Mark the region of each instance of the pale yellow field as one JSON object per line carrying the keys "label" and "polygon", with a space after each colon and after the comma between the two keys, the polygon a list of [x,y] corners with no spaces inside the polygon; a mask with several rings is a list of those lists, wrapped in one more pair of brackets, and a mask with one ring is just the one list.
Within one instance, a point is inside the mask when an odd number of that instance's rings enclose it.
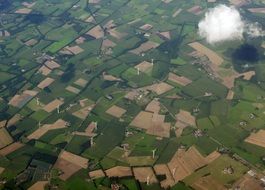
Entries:
{"label": "pale yellow field", "polygon": [[85,107],[71,114],[81,119],[85,119],[91,111],[93,109],[94,105],[90,105],[90,106]]}
{"label": "pale yellow field", "polygon": [[0,149],[12,143],[13,141],[12,137],[10,135],[6,129],[7,128],[2,127],[4,128],[0,128]]}
{"label": "pale yellow field", "polygon": [[41,89],[43,89],[47,87],[53,83],[54,81],[54,79],[49,77],[47,77],[47,78],[43,80],[43,81],[39,83],[37,87]]}
{"label": "pale yellow field", "polygon": [[137,48],[130,51],[130,52],[138,55],[147,51],[151,49],[153,49],[159,46],[159,44],[155,42],[149,41],[146,42],[142,44]]}
{"label": "pale yellow field", "polygon": [[196,120],[194,116],[193,115],[192,116],[190,112],[183,110],[179,110],[179,112],[176,116],[177,121],[178,121],[191,126],[196,126],[196,124],[195,120]]}
{"label": "pale yellow field", "polygon": [[133,172],[136,179],[143,183],[146,183],[148,178],[149,178],[149,180],[150,184],[154,183],[158,183],[156,182],[158,181],[151,167],[135,167],[134,169],[133,167]]}
{"label": "pale yellow field", "polygon": [[93,28],[89,31],[85,34],[87,34],[94,37],[94,38],[98,39],[104,37],[104,32],[102,28],[100,27],[102,26],[97,25],[97,26]]}
{"label": "pale yellow field", "polygon": [[147,134],[149,134],[161,137],[169,137],[170,135],[170,127],[171,127],[170,123],[165,123],[164,120],[165,120],[165,116],[160,114],[143,111],[141,111],[133,120],[130,124],[130,125],[138,128],[145,129]]}
{"label": "pale yellow field", "polygon": [[47,67],[44,65],[37,71],[40,73],[45,76],[47,76],[52,70]]}
{"label": "pale yellow field", "polygon": [[173,73],[169,73],[168,77],[168,81],[169,80],[176,83],[181,85],[184,86],[185,86],[191,83],[192,81],[189,79],[183,76],[179,76]]}
{"label": "pale yellow field", "polygon": [[57,129],[66,128],[68,125],[68,123],[61,119],[58,119],[55,123],[51,124],[46,124],[42,126],[36,130],[27,137],[29,139],[38,139],[48,132],[49,130],[53,130]]}
{"label": "pale yellow field", "polygon": [[162,187],[166,189],[167,188],[171,187],[175,185],[175,182],[171,173],[167,165],[165,164],[158,164],[154,166],[154,168],[156,175],[165,175],[166,177],[166,179],[165,179],[160,182],[161,186]]}
{"label": "pale yellow field", "polygon": [[208,176],[202,177],[197,180],[191,185],[194,189],[199,190],[208,190],[212,189],[217,190],[227,190],[227,188],[226,188],[220,183],[212,177],[210,175]]}
{"label": "pale yellow field", "polygon": [[118,166],[111,168],[107,170],[105,170],[106,175],[109,177],[125,177],[132,176],[132,172],[130,167]]}
{"label": "pale yellow field", "polygon": [[74,93],[75,94],[79,94],[80,92],[80,90],[79,89],[72,86],[67,86],[65,89],[70,92]]}
{"label": "pale yellow field", "polygon": [[153,66],[152,63],[145,61],[144,61],[140,63],[133,68],[138,69],[139,67],[139,71],[142,72],[146,72],[150,71],[150,68],[151,70]]}
{"label": "pale yellow field", "polygon": [[16,9],[15,13],[20,14],[29,14],[32,10],[28,8],[22,8],[17,10]]}
{"label": "pale yellow field", "polygon": [[249,8],[248,10],[253,13],[260,13],[265,14],[265,7],[261,7],[263,8]]}
{"label": "pale yellow field", "polygon": [[159,112],[161,108],[160,106],[160,102],[159,101],[154,99],[155,100],[153,100],[146,106],[145,111],[156,113],[160,113]]}
{"label": "pale yellow field", "polygon": [[63,172],[62,175],[59,176],[59,178],[63,180],[67,180],[70,177],[75,173],[81,169],[86,169],[88,166],[88,159],[82,157],[71,153],[66,151],[62,151],[59,156],[54,166],[54,168],[61,170]]}
{"label": "pale yellow field", "polygon": [[95,179],[105,177],[105,174],[102,169],[98,169],[100,170],[96,170],[89,172],[89,175],[91,179]]}
{"label": "pale yellow field", "polygon": [[245,143],[246,142],[260,146],[265,148],[265,130],[260,130],[256,133],[253,133],[248,137],[245,139]]}
{"label": "pale yellow field", "polygon": [[126,111],[126,110],[122,108],[115,105],[114,105],[105,112],[112,116],[118,118],[122,117],[122,116]]}
{"label": "pale yellow field", "polygon": [[190,43],[189,46],[190,46],[196,50],[197,51],[203,54],[204,55],[206,55],[212,63],[218,66],[220,66],[224,61],[222,57],[221,57],[216,53],[210,49],[206,47],[198,42],[192,42],[194,43]]}
{"label": "pale yellow field", "polygon": [[45,66],[49,67],[48,68],[52,70],[60,67],[60,65],[56,62],[52,60],[49,60],[45,62]]}
{"label": "pale yellow field", "polygon": [[88,82],[87,81],[87,80],[80,78],[78,80],[73,83],[81,87],[85,87]]}
{"label": "pale yellow field", "polygon": [[57,110],[57,107],[62,105],[64,102],[62,100],[56,99],[46,105],[45,106],[43,109],[47,112],[49,113],[55,110],[56,108]]}
{"label": "pale yellow field", "polygon": [[49,182],[47,181],[37,181],[37,182],[32,185],[32,186],[27,189],[29,190],[45,190],[45,186],[48,185]]}
{"label": "pale yellow field", "polygon": [[153,85],[142,88],[143,89],[151,90],[152,91],[159,95],[164,94],[164,93],[169,91],[170,90],[174,88],[174,87],[164,82],[160,82],[160,83],[153,84]]}
{"label": "pale yellow field", "polygon": [[24,146],[24,144],[17,142],[15,142],[11,144],[4,148],[0,150],[0,155],[5,156],[11,153]]}

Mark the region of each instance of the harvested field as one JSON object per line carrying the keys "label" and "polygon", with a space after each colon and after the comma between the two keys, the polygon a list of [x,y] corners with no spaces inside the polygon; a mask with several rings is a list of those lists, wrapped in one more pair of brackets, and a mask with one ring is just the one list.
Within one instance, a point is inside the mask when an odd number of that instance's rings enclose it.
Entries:
{"label": "harvested field", "polygon": [[17,10],[16,9],[15,13],[20,14],[29,14],[32,10],[28,8],[22,8]]}
{"label": "harvested field", "polygon": [[170,135],[170,123],[164,123],[165,117],[164,115],[160,115],[156,113],[152,113],[143,111],[141,111],[133,120],[130,124],[132,126],[139,128],[145,129],[146,131],[146,133],[157,136],[164,137],[169,137]]}
{"label": "harvested field", "polygon": [[260,130],[256,133],[253,133],[248,137],[245,139],[245,143],[246,142],[260,146],[265,148],[265,130]]}
{"label": "harvested field", "polygon": [[65,181],[75,173],[81,169],[82,169],[81,167],[72,163],[61,158],[58,158],[54,166],[54,168],[59,169],[62,173],[59,177],[60,179]]}
{"label": "harvested field", "polygon": [[73,113],[73,115],[81,119],[86,119],[86,118],[91,111],[94,107],[95,105],[94,104],[89,106],[88,106],[81,109]]}
{"label": "harvested field", "polygon": [[211,62],[216,65],[219,66],[224,62],[223,58],[222,58],[216,53],[210,49],[206,47],[198,42],[192,42],[194,43],[190,43],[189,46],[190,46],[200,53],[208,57]]}
{"label": "harvested field", "polygon": [[56,99],[46,105],[45,106],[43,109],[47,112],[49,113],[55,110],[56,108],[57,110],[57,107],[62,105],[64,102],[62,100]]}
{"label": "harvested field", "polygon": [[[154,126],[148,129],[147,129],[146,133],[152,135],[162,137],[169,138],[170,136],[170,131],[171,125],[170,123],[159,123],[159,122],[158,120],[157,124],[154,124]],[[164,118],[163,117],[163,122],[164,122]],[[153,122],[155,123],[157,122]]]}
{"label": "harvested field", "polygon": [[84,132],[77,132],[79,131],[73,132],[74,135],[78,135],[83,136],[93,137],[97,135],[98,134],[94,133],[97,129],[96,130],[97,124],[95,122],[91,122],[85,130]]}
{"label": "harvested field", "polygon": [[139,55],[142,53],[143,53],[151,49],[154,49],[159,46],[159,44],[155,42],[149,41],[147,42],[146,42],[142,44],[137,48],[130,51],[131,53]]}
{"label": "harvested field", "polygon": [[66,46],[64,49],[69,51],[70,52],[75,55],[77,55],[83,52],[84,50],[78,46],[73,46],[69,47],[71,46]]}
{"label": "harvested field", "polygon": [[145,111],[156,113],[159,113],[160,109],[161,109],[160,104],[161,103],[157,100],[155,99],[153,100],[146,106]]}
{"label": "harvested field", "polygon": [[91,23],[95,24],[96,22],[93,16],[88,17],[85,21],[85,22],[90,23]]}
{"label": "harvested field", "polygon": [[190,112],[183,110],[179,110],[179,112],[176,116],[176,119],[177,121],[190,126],[196,126],[195,117],[193,115],[192,116]]}
{"label": "harvested field", "polygon": [[171,2],[173,0],[162,0],[163,2],[167,4]]}
{"label": "harvested field", "polygon": [[166,31],[164,32],[157,33],[164,38],[167,38],[165,39],[169,40],[171,39],[171,35],[169,31]]}
{"label": "harvested field", "polygon": [[123,81],[121,79],[116,77],[112,75],[110,75],[103,73],[103,79],[109,81]]}
{"label": "harvested field", "polygon": [[64,128],[66,128],[69,124],[65,121],[61,119],[58,119],[55,123],[51,124],[46,124],[42,126],[36,130],[26,138],[30,139],[38,139],[49,131],[52,130]]}
{"label": "harvested field", "polygon": [[22,2],[22,5],[28,8],[32,8],[36,3],[37,2],[28,3],[30,2]]}
{"label": "harvested field", "polygon": [[170,90],[174,88],[174,87],[164,82],[159,82],[161,83],[153,84],[153,85],[142,88],[144,90],[150,90],[154,92],[159,95],[164,94],[164,93],[169,91]]}
{"label": "harvested field", "polygon": [[182,134],[183,130],[187,127],[188,127],[188,125],[179,121],[177,121],[175,125],[177,127],[175,131],[176,137],[180,137]]}
{"label": "harvested field", "polygon": [[265,14],[265,7],[261,8],[249,8],[248,10],[253,13],[260,13]]}
{"label": "harvested field", "polygon": [[33,46],[39,42],[35,39],[32,39],[28,40],[26,43],[25,41],[25,45],[29,46]]}
{"label": "harvested field", "polygon": [[172,16],[174,18],[178,16],[182,10],[180,7],[179,9],[174,12]]}
{"label": "harvested field", "polygon": [[74,93],[75,94],[79,94],[80,92],[80,90],[79,89],[72,86],[67,86],[65,89],[70,92]]}
{"label": "harvested field", "polygon": [[60,67],[60,65],[56,62],[52,60],[49,60],[44,63],[45,65],[46,66],[50,69],[52,70]]}
{"label": "harvested field", "polygon": [[27,189],[29,190],[45,190],[45,186],[49,184],[49,182],[47,181],[37,181],[37,182],[32,185],[32,186]]}
{"label": "harvested field", "polygon": [[107,170],[105,170],[106,175],[109,177],[126,177],[131,176],[133,175],[130,167],[118,166],[111,168]]}
{"label": "harvested field", "polygon": [[[151,165],[149,166],[153,165],[156,160],[157,159],[153,159],[152,156],[131,156],[127,158],[127,162],[128,162],[130,166],[144,166]],[[151,152],[150,154],[152,154]]]}
{"label": "harvested field", "polygon": [[135,69],[139,69],[139,71],[143,72],[147,73],[146,72],[150,71],[153,67],[152,63],[145,61],[142,62],[134,67]]}
{"label": "harvested field", "polygon": [[249,1],[247,0],[229,0],[231,4],[235,5],[236,7],[240,7],[249,3]]}
{"label": "harvested field", "polygon": [[81,167],[82,168],[86,169],[88,166],[88,159],[82,157],[66,151],[62,151],[59,157],[60,158],[70,162]]}
{"label": "harvested field", "polygon": [[182,180],[193,173],[196,170],[206,165],[211,163],[221,156],[220,153],[219,153],[215,151],[205,157],[202,156],[197,149],[193,146],[186,151],[183,149],[179,149],[168,164],[168,167],[176,183],[181,180]]}
{"label": "harvested field", "polygon": [[52,70],[47,67],[44,65],[37,71],[40,73],[45,76],[47,76]]}
{"label": "harvested field", "polygon": [[186,151],[182,149],[179,149],[168,164],[168,166],[170,170],[175,181],[177,182],[183,179],[191,174],[197,169],[207,164],[207,163],[203,156],[199,153],[195,147],[191,147]]}
{"label": "harvested field", "polygon": [[219,152],[215,151],[213,152],[207,156],[206,155],[205,159],[207,163],[211,163],[212,162],[221,156],[221,154]]}
{"label": "harvested field", "polygon": [[39,93],[36,91],[26,90],[20,95],[15,95],[9,102],[9,104],[15,107],[21,108],[30,101],[33,97],[37,95]]}
{"label": "harvested field", "polygon": [[114,105],[105,112],[112,116],[118,118],[122,117],[122,116],[126,111],[126,110],[115,105]]}
{"label": "harvested field", "polygon": [[250,71],[240,74],[241,77],[242,75],[244,80],[250,80],[254,75],[255,77],[256,72],[255,74],[255,71]]}
{"label": "harvested field", "polygon": [[234,96],[234,91],[230,90],[229,89],[226,99],[228,100],[232,100]]}
{"label": "harvested field", "polygon": [[9,127],[13,125],[19,121],[19,120],[23,118],[20,114],[16,114],[8,121],[7,126],[8,127]]}
{"label": "harvested field", "polygon": [[[228,89],[232,89],[234,87],[234,83],[235,79],[242,76],[246,79],[247,79],[251,78],[254,74],[252,70],[252,72],[242,73],[240,74],[235,71],[231,68],[226,69],[228,68],[221,67],[221,63],[222,64],[224,60],[217,54],[213,51],[209,49],[201,44],[197,42],[195,42],[188,44],[192,47],[198,51],[196,51],[189,54],[197,59],[199,58],[202,66],[206,69],[208,73],[221,80],[223,85],[227,87]],[[204,57],[205,55],[207,58]]]}
{"label": "harvested field", "polygon": [[91,179],[96,179],[100,178],[105,177],[105,174],[102,169],[98,169],[100,170],[96,170],[89,172],[89,175]]}
{"label": "harvested field", "polygon": [[5,168],[1,167],[0,168],[0,175],[4,172]]}
{"label": "harvested field", "polygon": [[160,182],[162,188],[166,189],[175,185],[175,182],[169,169],[167,165],[165,164],[157,164],[159,165],[155,165],[154,168],[156,175],[165,175],[166,177],[166,179],[165,179]]}
{"label": "harvested field", "polygon": [[75,40],[76,44],[78,44],[79,45],[84,43],[86,39],[85,37],[80,36],[79,38]]}
{"label": "harvested field", "polygon": [[183,76],[179,76],[173,73],[169,73],[168,77],[168,81],[169,80],[183,86],[185,86],[191,83],[192,81],[189,79]]}
{"label": "harvested field", "polygon": [[106,50],[106,49],[115,47],[117,45],[115,43],[108,39],[104,39],[102,43],[102,47],[101,48],[102,50]]}
{"label": "harvested field", "polygon": [[136,179],[143,183],[147,183],[147,181],[148,179],[150,184],[156,183],[159,181],[156,178],[156,177],[151,167],[135,167],[134,169],[133,167],[133,172]]}
{"label": "harvested field", "polygon": [[197,5],[187,10],[189,12],[196,15],[200,15],[202,12],[202,10],[200,6]]}
{"label": "harvested field", "polygon": [[114,20],[110,20],[102,27],[108,30],[113,28],[116,27],[116,23],[115,25]]}
{"label": "harvested field", "polygon": [[126,36],[128,34],[126,33],[122,33],[118,31],[117,30],[115,27],[114,29],[108,30],[108,31],[112,37],[113,37],[119,40]]}
{"label": "harvested field", "polygon": [[207,190],[211,189],[218,190],[224,190],[228,189],[226,188],[220,183],[211,176],[209,174],[208,176],[202,177],[197,180],[191,185],[194,189],[199,190]]}
{"label": "harvested field", "polygon": [[53,83],[54,81],[55,80],[49,77],[47,77],[47,78],[43,80],[43,81],[39,83],[37,87],[41,89],[43,89],[47,87]]}
{"label": "harvested field", "polygon": [[7,122],[7,120],[3,120],[1,121],[0,122],[0,128],[5,127],[5,126]]}
{"label": "harvested field", "polygon": [[142,20],[141,18],[138,18],[133,20],[129,22],[128,21],[128,25],[131,25],[136,23]]}
{"label": "harvested field", "polygon": [[257,179],[256,178],[249,175],[250,174],[246,174],[241,178],[233,185],[235,189],[236,187],[241,189],[239,190],[264,190],[264,188],[262,184],[261,180]]}
{"label": "harvested field", "polygon": [[86,102],[88,102],[88,99],[86,97],[85,99],[79,100],[79,103],[81,107],[85,107],[86,106]]}
{"label": "harvested field", "polygon": [[149,112],[147,112],[141,111],[133,120],[130,124],[131,125],[139,128],[146,129],[150,128],[151,127],[151,123],[153,114]]}
{"label": "harvested field", "polygon": [[85,87],[87,84],[88,83],[87,80],[80,78],[78,80],[73,83],[81,87]]}
{"label": "harvested field", "polygon": [[140,29],[143,30],[147,31],[152,29],[153,27],[153,26],[149,24],[145,24],[141,26]]}
{"label": "harvested field", "polygon": [[89,0],[89,3],[92,4],[97,4],[102,0]]}
{"label": "harvested field", "polygon": [[97,39],[104,37],[104,32],[100,25],[98,25],[96,26],[90,30],[85,34],[87,34]]}
{"label": "harvested field", "polygon": [[125,95],[125,99],[126,98],[130,100],[133,100],[140,94],[139,91],[135,90],[133,90],[129,92]]}
{"label": "harvested field", "polygon": [[7,128],[0,128],[0,149],[12,143],[13,141],[12,137],[10,135],[6,129]]}
{"label": "harvested field", "polygon": [[24,146],[25,145],[19,142],[15,142],[11,144],[0,150],[0,155],[2,156],[6,156],[11,153],[15,151]]}
{"label": "harvested field", "polygon": [[88,159],[82,157],[71,153],[66,151],[62,151],[59,156],[54,166],[54,168],[59,169],[61,172],[62,170],[62,175],[59,176],[60,179],[65,180],[66,180],[75,173],[81,169],[86,169],[88,166]]}
{"label": "harvested field", "polygon": [[26,90],[22,93],[25,94],[32,96],[36,96],[38,93],[38,91],[30,90]]}

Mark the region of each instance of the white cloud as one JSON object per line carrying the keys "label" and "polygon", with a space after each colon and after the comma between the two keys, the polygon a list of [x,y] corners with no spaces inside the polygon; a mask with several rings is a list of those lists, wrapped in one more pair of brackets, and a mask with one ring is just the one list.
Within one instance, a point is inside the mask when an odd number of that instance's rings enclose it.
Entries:
{"label": "white cloud", "polygon": [[210,9],[205,13],[205,17],[200,21],[198,26],[199,28],[199,35],[206,38],[207,42],[213,44],[218,42],[241,39],[243,38],[243,33],[247,33],[251,37],[263,36],[264,32],[260,26],[256,23],[248,23],[243,20],[238,10],[234,7],[229,7],[225,5],[219,5]]}

